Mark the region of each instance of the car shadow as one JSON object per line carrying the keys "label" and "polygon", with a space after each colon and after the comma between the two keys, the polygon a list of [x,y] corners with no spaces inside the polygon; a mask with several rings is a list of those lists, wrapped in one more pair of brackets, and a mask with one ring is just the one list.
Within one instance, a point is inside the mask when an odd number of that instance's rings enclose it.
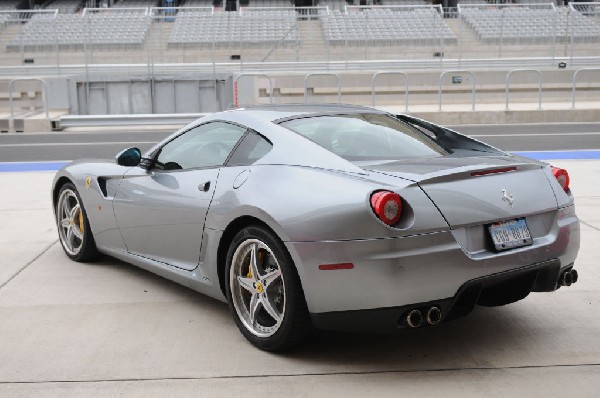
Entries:
{"label": "car shadow", "polygon": [[[334,369],[336,373],[364,371],[375,372],[454,369],[481,369],[492,368],[502,361],[505,354],[522,358],[544,342],[538,342],[539,320],[529,315],[536,312],[536,304],[528,303],[524,301],[501,307],[476,307],[473,312],[465,317],[434,326],[410,330],[402,330],[396,333],[352,333],[332,331],[317,331],[309,341],[300,346],[287,351],[275,353],[260,352],[245,341],[240,334],[238,340],[230,342],[220,341],[215,344],[237,344],[242,350],[255,351],[261,357],[277,356],[294,362],[303,368]],[[228,305],[142,269],[104,255],[93,266],[110,267],[139,279],[150,289],[159,289],[170,294],[177,300],[193,302],[199,312],[225,327],[236,329]],[[560,327],[560,322],[554,314],[542,314],[545,328]],[[196,344],[206,344],[200,337]],[[529,348],[524,346],[527,342],[532,343]]]}

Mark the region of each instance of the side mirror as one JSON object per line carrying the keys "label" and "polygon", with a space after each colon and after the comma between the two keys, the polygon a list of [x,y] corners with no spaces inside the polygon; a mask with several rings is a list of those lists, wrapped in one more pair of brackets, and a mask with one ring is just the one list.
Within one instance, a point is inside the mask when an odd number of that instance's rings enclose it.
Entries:
{"label": "side mirror", "polygon": [[141,154],[141,150],[135,147],[133,147],[124,150],[118,153],[116,157],[117,163],[122,166],[126,166],[131,167],[139,165],[142,159]]}

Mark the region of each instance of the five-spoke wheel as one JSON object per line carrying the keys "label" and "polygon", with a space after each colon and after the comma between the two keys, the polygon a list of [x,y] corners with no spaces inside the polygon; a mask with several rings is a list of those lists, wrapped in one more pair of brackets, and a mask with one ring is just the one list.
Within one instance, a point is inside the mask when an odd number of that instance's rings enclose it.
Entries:
{"label": "five-spoke wheel", "polygon": [[298,276],[289,254],[281,242],[267,229],[257,226],[251,226],[240,231],[233,240],[227,257],[228,273],[227,295],[234,318],[243,335],[253,344],[264,350],[278,350],[288,348],[305,340],[310,334],[312,328]]}
{"label": "five-spoke wheel", "polygon": [[280,326],[285,314],[285,286],[280,267],[272,251],[265,243],[255,239],[246,239],[238,246],[232,258],[232,267],[230,271],[230,280],[233,303],[237,314],[248,330],[255,335],[261,337],[267,337],[273,335]]}
{"label": "five-spoke wheel", "polygon": [[61,187],[56,206],[56,214],[58,231],[60,241],[64,250],[69,257],[77,261],[86,261],[90,260],[97,255],[96,249],[85,211],[82,205],[78,194],[75,188],[70,182]]}

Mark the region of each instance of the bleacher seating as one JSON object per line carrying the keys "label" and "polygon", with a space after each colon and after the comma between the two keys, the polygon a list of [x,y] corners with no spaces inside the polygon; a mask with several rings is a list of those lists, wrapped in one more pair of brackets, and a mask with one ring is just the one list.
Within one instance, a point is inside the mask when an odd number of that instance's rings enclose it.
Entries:
{"label": "bleacher seating", "polygon": [[[398,6],[413,5],[428,5],[429,3],[424,0],[383,0],[382,4],[385,5],[394,5]],[[476,1],[482,2],[486,1],[484,0],[478,0]]]}
{"label": "bleacher seating", "polygon": [[[137,48],[144,45],[152,24],[162,24],[148,43],[155,47],[177,48],[182,47],[202,48],[217,47],[295,47],[302,40],[310,46],[344,45],[348,44],[360,46],[381,45],[417,46],[442,40],[444,44],[452,45],[460,40],[468,45],[479,42],[483,45],[509,44],[526,45],[569,41],[594,43],[600,41],[600,9],[582,8],[554,7],[550,4],[520,5],[460,5],[460,18],[444,19],[438,8],[429,6],[388,6],[331,8],[328,13],[322,8],[310,21],[292,7],[278,8],[251,7],[259,1],[251,1],[249,7],[244,7],[238,12],[226,12],[221,8],[213,9],[211,0],[187,0],[183,6],[205,5],[205,7],[179,9],[178,13],[166,13],[165,9],[158,9],[153,16],[146,15],[147,8],[122,9],[131,5],[147,5],[155,0],[121,0],[117,9],[88,9],[84,15],[43,11],[31,12],[20,11],[0,12],[1,50],[53,51],[57,45],[66,49],[80,49],[85,45],[111,49]],[[83,4],[78,1],[55,0],[47,5],[52,9],[63,4]],[[326,0],[318,4],[334,4],[335,0]],[[324,35],[313,34],[320,26]],[[8,19],[15,21],[7,24]]]}
{"label": "bleacher seating", "polygon": [[22,32],[13,39],[9,48],[19,48],[23,46],[27,49],[41,49],[54,48],[57,44],[62,48],[79,49],[85,45],[125,48],[138,46],[142,44],[147,34],[151,21],[147,16],[141,13],[126,12],[112,13],[90,13],[85,16],[77,14],[59,14],[55,17],[49,14],[38,14],[32,17],[24,26]]}
{"label": "bleacher seating", "polygon": [[288,0],[250,0],[249,3],[249,7],[289,7],[293,6],[292,2]]}
{"label": "bleacher seating", "polygon": [[0,32],[4,27],[6,22],[10,19],[10,15],[8,14],[4,14],[0,13]]}
{"label": "bleacher seating", "polygon": [[210,7],[214,4],[212,0],[187,0],[181,5],[184,7]]}
{"label": "bleacher seating", "polygon": [[116,3],[111,7],[116,8],[136,8],[153,7],[158,5],[158,1],[156,0],[120,0],[120,1]]}
{"label": "bleacher seating", "polygon": [[321,18],[325,38],[330,44],[363,43],[367,40],[371,42],[378,42],[382,44],[417,43],[425,41],[438,40],[443,37],[446,42],[456,42],[457,37],[445,22],[436,9],[427,7],[387,8],[383,7],[357,9],[358,11],[345,14],[336,10]]}
{"label": "bleacher seating", "polygon": [[0,10],[7,10],[5,11],[15,10],[21,1],[22,0],[1,0],[0,3]]}
{"label": "bleacher seating", "polygon": [[82,5],[82,1],[66,0],[54,0],[45,4],[44,8],[49,9],[57,9],[61,13],[75,13],[79,9],[80,9]]}
{"label": "bleacher seating", "polygon": [[[593,38],[600,39],[600,24],[575,11],[569,20],[569,11],[566,7],[555,9],[551,7],[544,8],[540,7],[505,7],[499,8],[475,7],[461,7],[461,13],[465,22],[474,30],[480,40],[485,43],[495,43],[501,40],[505,43],[520,44],[548,42],[555,39],[562,42],[566,41],[571,34],[575,40],[587,40]],[[569,25],[575,22],[574,27]]]}
{"label": "bleacher seating", "polygon": [[320,0],[317,6],[324,7],[328,6],[330,10],[335,11],[340,11],[344,9],[344,6],[348,3],[344,0]]}
{"label": "bleacher seating", "polygon": [[282,42],[286,44],[297,42],[299,38],[296,26],[296,12],[292,10],[252,10],[252,8],[245,8],[242,14],[235,12],[220,12],[212,15],[208,12],[191,12],[179,13],[168,41],[169,47],[200,45],[237,46],[240,42],[255,45],[273,44]]}

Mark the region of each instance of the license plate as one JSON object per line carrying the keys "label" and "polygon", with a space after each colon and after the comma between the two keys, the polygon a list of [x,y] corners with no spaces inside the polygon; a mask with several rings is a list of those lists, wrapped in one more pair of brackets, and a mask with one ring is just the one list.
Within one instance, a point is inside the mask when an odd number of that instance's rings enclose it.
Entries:
{"label": "license plate", "polygon": [[515,248],[530,245],[533,243],[528,227],[524,218],[520,218],[514,220],[504,221],[491,224],[489,227],[490,234],[494,243],[496,250],[501,251]]}

